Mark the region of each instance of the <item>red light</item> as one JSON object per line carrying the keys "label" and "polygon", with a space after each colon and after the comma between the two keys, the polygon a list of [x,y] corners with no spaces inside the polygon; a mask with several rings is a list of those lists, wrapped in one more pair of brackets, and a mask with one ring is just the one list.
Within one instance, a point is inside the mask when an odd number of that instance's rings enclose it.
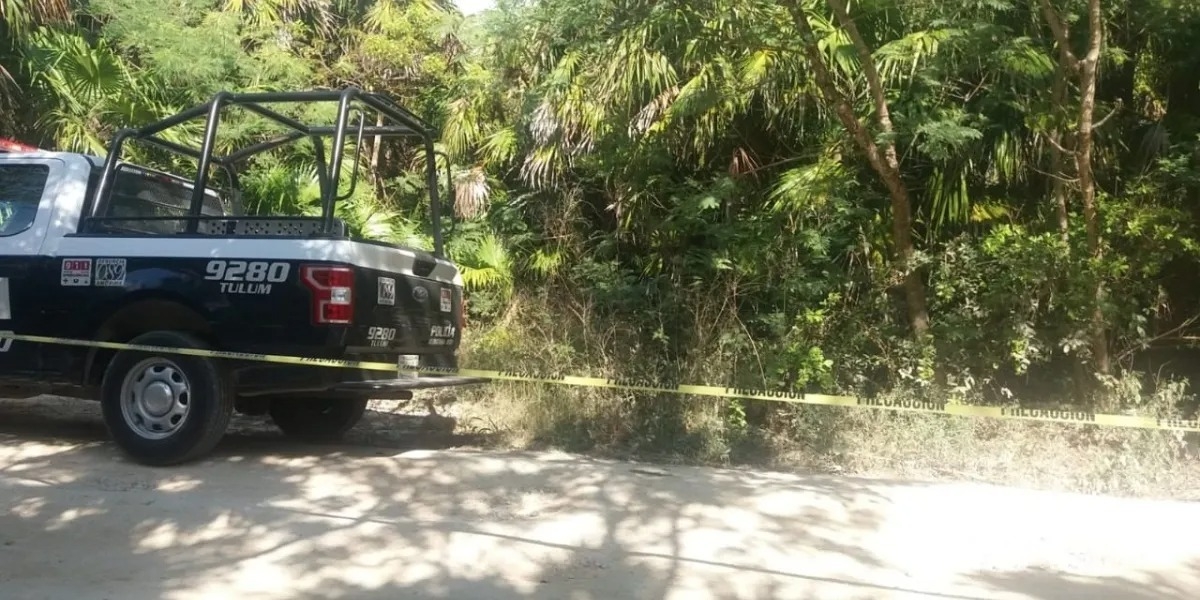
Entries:
{"label": "red light", "polygon": [[323,306],[323,321],[333,323],[351,323],[353,315],[353,308],[348,305],[327,304]]}
{"label": "red light", "polygon": [[39,150],[39,148],[7,138],[0,138],[0,152],[34,152]]}
{"label": "red light", "polygon": [[312,319],[315,324],[349,324],[354,320],[353,295],[354,273],[350,267],[337,267],[322,265],[305,265],[301,267],[302,281],[312,294]]}
{"label": "red light", "polygon": [[346,268],[339,268],[335,269],[330,269],[325,272],[328,274],[327,280],[329,285],[335,287],[352,287],[354,280],[354,273],[352,269]]}
{"label": "red light", "polygon": [[322,288],[329,287],[352,287],[353,283],[353,272],[350,268],[340,267],[306,266],[304,271],[306,278],[311,278],[312,283]]}

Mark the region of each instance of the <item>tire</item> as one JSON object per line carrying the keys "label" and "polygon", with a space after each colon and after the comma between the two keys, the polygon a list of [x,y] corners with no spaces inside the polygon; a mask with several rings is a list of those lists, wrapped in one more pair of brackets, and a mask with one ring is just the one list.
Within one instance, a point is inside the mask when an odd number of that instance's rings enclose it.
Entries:
{"label": "tire", "polygon": [[273,422],[287,436],[310,441],[334,441],[340,438],[360,421],[369,401],[365,398],[348,398],[336,399],[314,398],[280,398],[272,401],[269,413]]}
{"label": "tire", "polygon": [[[177,354],[123,350],[116,354],[105,370],[101,386],[101,404],[104,421],[117,446],[136,462],[154,466],[167,466],[191,461],[210,452],[221,439],[230,421],[234,404],[231,382],[221,364],[215,359]],[[134,344],[203,349],[208,345],[191,334],[172,331],[155,331],[139,335],[128,343]]]}

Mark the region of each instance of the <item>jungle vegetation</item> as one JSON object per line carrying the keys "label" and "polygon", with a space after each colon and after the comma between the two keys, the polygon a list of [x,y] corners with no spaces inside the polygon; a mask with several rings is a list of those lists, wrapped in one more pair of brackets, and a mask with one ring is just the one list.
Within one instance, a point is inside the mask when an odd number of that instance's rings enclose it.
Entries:
{"label": "jungle vegetation", "polygon": [[[1200,51],[1200,3],[1189,0],[501,0],[493,10],[465,18],[449,0],[0,0],[0,134],[45,147],[103,153],[111,133],[200,103],[217,90],[269,90],[352,85],[388,93],[434,125],[453,174],[446,225],[450,256],[464,266],[473,332],[467,355],[477,365],[534,368],[833,393],[899,393],[964,402],[1047,405],[1191,416],[1186,386],[1200,306]],[[706,401],[652,395],[521,388],[530,402],[559,403],[540,432],[578,446],[604,444],[728,455],[765,434],[816,444],[832,414],[802,406]],[[429,248],[419,150],[381,149],[367,140],[359,189],[342,214],[358,233]],[[296,153],[257,163],[245,177],[250,210],[312,212],[318,190],[315,175]],[[223,143],[245,142],[256,130],[230,128]]]}

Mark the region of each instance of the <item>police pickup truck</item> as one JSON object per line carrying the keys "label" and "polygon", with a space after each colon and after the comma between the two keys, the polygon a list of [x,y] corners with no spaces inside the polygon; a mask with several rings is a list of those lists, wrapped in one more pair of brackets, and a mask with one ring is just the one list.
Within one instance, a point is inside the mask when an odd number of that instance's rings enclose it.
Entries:
{"label": "police pickup truck", "polygon": [[[29,342],[0,336],[0,398],[33,397],[46,393],[100,401],[105,424],[118,446],[137,462],[156,465],[176,464],[207,455],[222,437],[233,412],[268,416],[285,434],[310,439],[332,439],[353,427],[363,414],[369,398],[411,398],[414,389],[480,383],[467,377],[411,375],[412,367],[454,367],[465,318],[462,280],[456,266],[443,258],[436,154],[428,125],[385,96],[352,89],[216,95],[209,102],[153,124],[116,133],[106,157],[0,146],[0,332],[60,339],[391,363],[408,374],[89,346]],[[353,189],[365,139],[413,141],[423,154],[434,245],[433,253],[351,236],[334,211]],[[241,213],[238,174],[255,155],[302,143],[315,166],[322,194],[320,216],[248,216]],[[218,125],[232,108],[265,121],[277,130],[275,136],[217,155]],[[160,155],[195,162],[195,177],[183,177],[123,161],[122,150],[136,140]],[[204,124],[200,148],[188,147],[166,133],[196,119]],[[313,124],[302,121],[297,107],[322,105],[334,122]],[[338,176],[351,137],[355,167],[348,186]],[[214,176],[223,176],[228,187],[209,185]]]}

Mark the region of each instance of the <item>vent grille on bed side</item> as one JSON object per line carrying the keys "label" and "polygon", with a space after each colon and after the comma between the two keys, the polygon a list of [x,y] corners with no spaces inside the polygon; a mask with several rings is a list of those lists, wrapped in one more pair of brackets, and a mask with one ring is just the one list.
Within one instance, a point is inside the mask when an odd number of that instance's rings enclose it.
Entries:
{"label": "vent grille on bed side", "polygon": [[[273,219],[268,220],[252,219],[226,219],[224,220],[204,220],[199,223],[198,232],[207,235],[268,236],[310,237],[321,233],[322,225],[321,220]],[[334,235],[341,237],[345,235],[345,223],[339,219],[334,219]]]}

